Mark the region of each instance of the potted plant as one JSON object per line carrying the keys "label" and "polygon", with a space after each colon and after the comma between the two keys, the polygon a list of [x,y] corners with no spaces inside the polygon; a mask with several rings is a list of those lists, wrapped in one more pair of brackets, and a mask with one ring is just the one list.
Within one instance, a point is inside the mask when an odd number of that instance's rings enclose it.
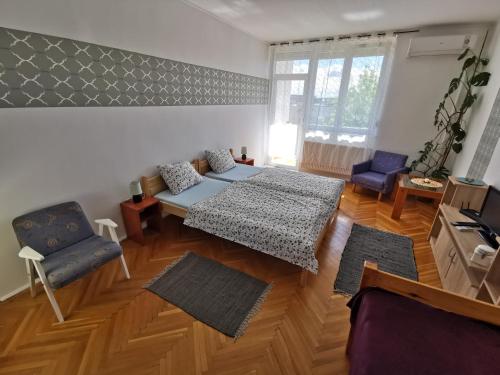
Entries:
{"label": "potted plant", "polygon": [[438,133],[430,140],[425,142],[423,150],[419,150],[420,157],[412,162],[411,168],[414,173],[425,177],[446,178],[450,173],[445,164],[451,152],[460,153],[463,147],[463,142],[466,136],[465,123],[465,115],[477,100],[480,88],[488,84],[490,77],[490,73],[482,70],[488,63],[490,59],[482,57],[486,40],[486,36],[478,56],[468,48],[458,57],[458,61],[464,60],[461,70],[458,76],[452,79],[447,90],[437,108],[435,113],[434,124]]}

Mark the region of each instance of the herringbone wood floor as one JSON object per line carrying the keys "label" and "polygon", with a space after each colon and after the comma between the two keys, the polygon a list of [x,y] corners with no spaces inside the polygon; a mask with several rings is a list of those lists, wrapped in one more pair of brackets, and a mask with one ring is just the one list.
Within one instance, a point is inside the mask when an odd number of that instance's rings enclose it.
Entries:
{"label": "herringbone wood floor", "polygon": [[[305,290],[298,286],[299,268],[268,256],[183,226],[178,218],[170,217],[165,220],[166,229],[162,235],[150,235],[148,244],[142,247],[130,241],[124,241],[125,254],[132,276],[132,280],[124,280],[117,261],[105,266],[97,272],[55,293],[68,322],[58,325],[44,292],[33,299],[26,292],[0,305],[0,374],[274,374],[345,374],[348,370],[348,362],[344,353],[349,327],[349,311],[344,297],[331,293],[342,251],[354,222],[412,236],[421,281],[439,286],[438,276],[426,237],[435,211],[432,205],[416,201],[409,201],[399,222],[390,219],[391,201],[378,202],[375,195],[368,192],[354,194],[347,186],[337,220],[326,237],[319,252],[320,272],[317,277],[311,277]],[[245,335],[236,342],[191,317],[182,311],[140,287],[188,249],[212,258],[275,284],[261,311],[252,321]]]}

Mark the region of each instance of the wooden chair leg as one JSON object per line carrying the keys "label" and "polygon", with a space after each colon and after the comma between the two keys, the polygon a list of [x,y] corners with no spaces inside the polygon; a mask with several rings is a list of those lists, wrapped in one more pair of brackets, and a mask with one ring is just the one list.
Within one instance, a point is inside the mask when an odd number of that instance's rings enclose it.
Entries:
{"label": "wooden chair leg", "polygon": [[128,268],[124,257],[123,254],[120,256],[120,260],[121,266],[126,278],[129,279],[130,279],[130,276]]}
{"label": "wooden chair leg", "polygon": [[381,201],[383,197],[383,193],[381,192],[379,192],[378,196],[378,200]]}
{"label": "wooden chair leg", "polygon": [[64,318],[61,311],[59,306],[56,300],[52,290],[48,285],[44,285],[44,288],[49,300],[58,320],[60,323],[64,322]]}
{"label": "wooden chair leg", "polygon": [[356,188],[356,184],[353,184],[352,187],[352,192],[355,192]]}
{"label": "wooden chair leg", "polygon": [[40,263],[35,261],[34,266],[42,283],[49,300],[58,320],[60,323],[64,322],[64,318],[62,313],[53,293],[52,289],[49,284],[45,275],[45,273]]}
{"label": "wooden chair leg", "polygon": [[32,297],[36,297],[37,293],[35,279],[35,270],[32,263],[28,258],[24,261],[26,262],[26,266],[28,278],[30,289],[30,293]]}

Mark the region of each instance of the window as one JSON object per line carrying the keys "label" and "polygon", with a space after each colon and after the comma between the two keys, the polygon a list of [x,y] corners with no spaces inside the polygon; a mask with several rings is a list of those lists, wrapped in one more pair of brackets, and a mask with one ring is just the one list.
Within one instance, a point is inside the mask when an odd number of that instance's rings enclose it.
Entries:
{"label": "window", "polygon": [[311,108],[309,121],[307,127],[309,129],[320,130],[326,128],[333,128],[338,121],[337,117],[342,76],[344,64],[344,59],[337,58],[335,59],[319,59],[317,63],[317,69],[312,107]]}
{"label": "window", "polygon": [[373,136],[376,129],[376,121],[381,105],[384,92],[385,76],[389,69],[390,52],[393,45],[394,37],[365,40],[326,42],[320,42],[304,46],[277,46],[274,51],[273,80],[269,138],[269,161],[274,164],[295,165],[299,147],[301,140],[311,138],[322,142],[339,143],[360,146],[366,146],[369,137]]}
{"label": "window", "polygon": [[309,68],[309,59],[303,58],[289,60],[277,60],[274,65],[273,84],[273,107],[272,120],[269,131],[269,140],[268,153],[271,164],[276,164],[290,166],[294,166],[296,161],[297,144],[299,132],[303,125],[306,103],[306,99],[305,95]]}

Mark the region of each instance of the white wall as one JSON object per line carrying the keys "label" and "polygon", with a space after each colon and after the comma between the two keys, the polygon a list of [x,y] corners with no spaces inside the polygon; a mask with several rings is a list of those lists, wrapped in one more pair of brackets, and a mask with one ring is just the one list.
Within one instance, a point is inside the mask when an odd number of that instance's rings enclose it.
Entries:
{"label": "white wall", "polygon": [[[78,200],[90,218],[111,217],[123,228],[118,203],[128,197],[128,185],[131,180],[154,172],[154,166],[165,161],[188,160],[201,156],[201,151],[207,148],[248,145],[249,152],[258,162],[262,160],[266,105],[230,106],[213,106],[73,108],[24,108],[0,110],[0,194],[3,203],[0,212],[0,297],[26,283],[24,265],[17,257],[18,245],[10,223],[13,218],[28,211],[66,200]],[[26,0],[22,1],[0,0],[0,26],[81,40],[201,65],[262,77],[266,77],[268,69],[266,45],[179,1],[151,0],[134,1],[130,0]]]}
{"label": "white wall", "polygon": [[434,136],[436,130],[433,125],[435,111],[449,85],[450,80],[460,71],[462,62],[457,61],[457,55],[425,56],[408,58],[407,53],[411,37],[462,34],[474,34],[478,36],[478,46],[487,30],[487,25],[451,25],[445,26],[422,28],[419,33],[399,34],[395,53],[392,74],[389,84],[379,127],[375,148],[409,155],[409,162],[415,159],[426,141]]}
{"label": "white wall", "polygon": [[[481,137],[488,121],[494,102],[500,88],[500,21],[496,24],[495,32],[491,34],[490,44],[487,55],[491,58],[486,70],[491,73],[491,77],[487,86],[482,89],[481,100],[477,102],[469,122],[468,136],[467,136],[462,153],[457,158],[453,170],[454,175],[462,176],[466,175],[479,143]],[[500,188],[500,143],[498,143],[483,180],[489,184],[493,184]]]}

